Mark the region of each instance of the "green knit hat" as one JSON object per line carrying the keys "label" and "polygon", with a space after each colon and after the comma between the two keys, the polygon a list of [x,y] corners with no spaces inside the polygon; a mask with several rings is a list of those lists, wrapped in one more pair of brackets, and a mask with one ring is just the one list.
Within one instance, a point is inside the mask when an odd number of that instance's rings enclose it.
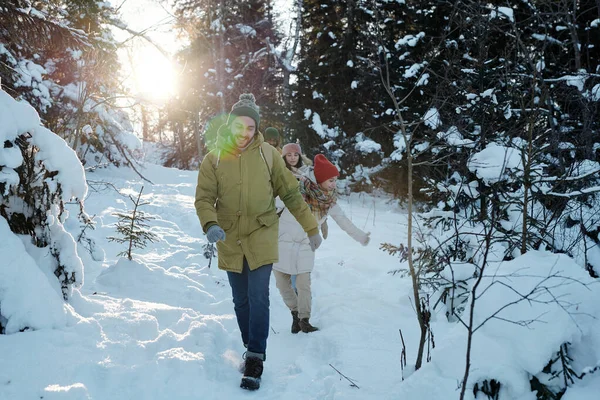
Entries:
{"label": "green knit hat", "polygon": [[280,136],[279,132],[276,128],[272,127],[270,127],[265,130],[264,135],[265,140],[271,139],[275,139],[278,141],[280,140]]}
{"label": "green knit hat", "polygon": [[256,125],[256,130],[258,131],[260,123],[259,107],[256,104],[254,95],[250,93],[244,93],[239,96],[239,101],[233,105],[227,121],[227,125],[229,125],[235,117],[242,116],[250,117],[255,121]]}

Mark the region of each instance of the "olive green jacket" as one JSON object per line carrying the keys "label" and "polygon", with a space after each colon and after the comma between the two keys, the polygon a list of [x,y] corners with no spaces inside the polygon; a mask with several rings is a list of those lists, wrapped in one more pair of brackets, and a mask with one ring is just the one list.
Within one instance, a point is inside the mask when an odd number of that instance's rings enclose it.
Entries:
{"label": "olive green jacket", "polygon": [[[212,225],[217,224],[226,232],[226,240],[217,242],[219,269],[241,273],[245,256],[251,270],[278,261],[278,217],[276,213],[274,198],[279,196],[286,206],[302,226],[309,236],[319,233],[317,222],[299,191],[298,181],[286,167],[283,160],[275,148],[269,145],[262,145],[264,141],[262,134],[257,132],[253,141],[245,150],[241,151],[231,144],[231,135],[228,127],[224,125],[219,130],[216,149],[211,151],[202,161],[199,172],[195,200],[195,208],[204,232]],[[264,151],[272,151],[273,155],[264,155]],[[272,163],[271,167],[267,161],[272,159]]]}

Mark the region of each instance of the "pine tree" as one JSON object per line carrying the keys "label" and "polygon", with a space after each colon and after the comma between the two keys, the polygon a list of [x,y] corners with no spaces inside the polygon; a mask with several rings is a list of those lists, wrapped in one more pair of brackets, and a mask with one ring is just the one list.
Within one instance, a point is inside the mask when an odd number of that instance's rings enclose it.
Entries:
{"label": "pine tree", "polygon": [[64,203],[71,200],[79,202],[83,211],[83,199],[87,191],[83,167],[73,151],[69,149],[66,143],[52,132],[40,125],[39,115],[25,102],[17,102],[5,92],[0,90],[3,124],[0,129],[4,142],[0,151],[0,218],[5,218],[12,232],[30,238],[31,244],[37,248],[39,252],[47,252],[49,265],[42,268],[49,268],[57,278],[57,285],[65,300],[69,298],[72,288],[80,286],[83,281],[83,265],[78,256],[74,239],[64,228],[63,223],[68,214],[64,212]]}
{"label": "pine tree", "polygon": [[383,130],[373,110],[377,107],[378,98],[384,94],[379,83],[379,76],[373,73],[372,54],[376,49],[371,32],[374,25],[373,6],[366,2],[318,1],[306,0],[304,4],[304,13],[302,19],[302,31],[296,88],[297,94],[294,101],[294,124],[293,139],[298,138],[309,153],[324,152],[339,164],[344,174],[352,173],[358,164],[378,165],[382,158],[375,152],[363,154],[359,143],[366,138],[374,138],[377,143],[381,142]]}
{"label": "pine tree", "polygon": [[118,256],[125,256],[132,261],[132,252],[134,248],[143,249],[147,246],[148,242],[155,242],[159,239],[156,235],[148,230],[149,226],[147,222],[155,218],[146,215],[146,214],[138,208],[150,203],[146,202],[140,202],[143,185],[136,199],[130,196],[130,199],[134,206],[130,213],[117,212],[112,214],[119,218],[116,226],[117,232],[121,237],[108,237],[108,240],[127,244],[127,249],[119,253]]}
{"label": "pine tree", "polygon": [[[273,25],[271,0],[236,1],[232,0],[214,1],[182,0],[175,3],[180,29],[190,38],[190,45],[176,54],[180,64],[186,66],[176,99],[169,104],[169,125],[176,138],[176,146],[171,157],[171,164],[189,168],[193,160],[198,160],[198,153],[202,154],[204,147],[212,147],[215,137],[210,137],[209,123],[212,119],[228,112],[231,105],[237,101],[241,93],[250,92],[254,94],[261,109],[261,130],[273,124],[280,112],[276,99],[278,87],[281,81],[276,60],[271,51],[279,44],[280,38]],[[208,130],[209,136],[203,137]]]}
{"label": "pine tree", "polygon": [[[418,178],[429,185],[432,202],[428,216],[429,240],[419,245],[409,243],[409,256],[414,250],[414,271],[418,271],[415,298],[424,290],[431,289],[463,296],[470,282],[447,282],[439,273],[446,266],[456,262],[474,267],[462,276],[476,276],[485,266],[488,253],[496,260],[509,260],[529,250],[540,248],[586,254],[581,248],[598,230],[598,222],[589,212],[598,202],[593,189],[599,181],[590,174],[598,171],[590,135],[597,135],[598,105],[592,92],[599,79],[586,71],[580,71],[576,61],[569,67],[568,59],[582,59],[577,54],[581,42],[590,43],[590,36],[580,40],[575,29],[569,29],[570,19],[588,13],[577,5],[545,1],[531,2],[487,2],[469,0],[447,3],[408,1],[380,8],[381,70],[388,83],[389,95],[397,104],[392,113],[396,121],[389,125],[396,128],[394,147],[390,168],[406,168],[408,194]],[[451,316],[460,310],[463,299],[441,295]],[[559,235],[554,234],[568,226],[568,218],[578,221],[569,226],[586,226],[587,239],[572,230]],[[567,237],[576,239],[568,244],[562,240]],[[433,288],[423,288],[422,282],[430,283]],[[587,154],[581,144],[587,140]],[[571,189],[573,194],[560,198]],[[489,242],[482,241],[484,231]],[[409,215],[409,230],[413,220]]]}
{"label": "pine tree", "polygon": [[84,164],[113,163],[117,165],[132,164],[132,152],[136,142],[129,116],[116,103],[116,99],[125,94],[120,82],[117,54],[117,45],[110,32],[109,24],[118,24],[114,9],[105,2],[97,0],[69,1],[63,0],[43,1],[7,0],[0,8],[0,21],[6,21],[8,29],[0,31],[0,75],[6,90],[17,98],[27,100],[39,113],[46,126],[61,135],[77,153]]}

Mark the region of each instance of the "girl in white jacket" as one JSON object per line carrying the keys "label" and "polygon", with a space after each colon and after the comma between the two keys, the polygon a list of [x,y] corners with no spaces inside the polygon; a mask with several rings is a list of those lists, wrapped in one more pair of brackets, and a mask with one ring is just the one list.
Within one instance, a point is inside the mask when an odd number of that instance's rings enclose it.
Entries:
{"label": "girl in white jacket", "polygon": [[[285,303],[291,311],[293,318],[291,333],[297,333],[301,330],[308,333],[319,329],[311,325],[309,321],[311,312],[311,285],[310,274],[314,266],[315,254],[311,249],[307,235],[288,210],[284,209],[280,217],[279,236],[279,261],[272,266],[276,280],[276,284]],[[314,168],[309,168],[304,175],[298,175],[301,192],[320,226],[329,214],[347,234],[364,246],[370,242],[370,233],[365,233],[354,225],[345,215],[337,203],[336,182],[339,175],[337,168],[326,159],[322,154],[315,156]],[[292,288],[291,276],[296,276],[296,288],[297,292]]]}

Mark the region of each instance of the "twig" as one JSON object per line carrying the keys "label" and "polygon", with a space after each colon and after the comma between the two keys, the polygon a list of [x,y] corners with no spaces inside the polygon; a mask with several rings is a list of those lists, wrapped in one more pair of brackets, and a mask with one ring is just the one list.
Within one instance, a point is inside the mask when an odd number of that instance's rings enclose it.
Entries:
{"label": "twig", "polygon": [[399,332],[402,344],[402,348],[401,355],[400,359],[401,363],[402,381],[404,381],[404,369],[407,364],[406,355],[406,348],[401,329],[399,329]]}
{"label": "twig", "polygon": [[212,260],[214,256],[214,244],[212,243],[211,242],[209,246],[210,250],[210,255],[208,267],[209,269],[211,266]]}
{"label": "twig", "polygon": [[88,227],[92,226],[93,230],[93,221],[96,216],[96,214],[93,215],[93,216],[89,218],[89,219],[85,224],[76,241],[77,242],[79,243],[83,237],[85,232]]}
{"label": "twig", "polygon": [[99,168],[104,168],[109,166],[112,164],[107,162],[108,163],[97,164],[92,166],[84,167],[85,171],[94,171]]}
{"label": "twig", "polygon": [[354,381],[343,374],[332,365],[330,363],[329,366],[333,368],[338,374],[350,382],[350,386],[353,387],[359,388]]}
{"label": "twig", "polygon": [[96,192],[100,192],[100,190],[96,189],[96,186],[100,186],[102,185],[106,187],[104,188],[111,188],[119,195],[123,197],[127,197],[126,195],[122,194],[118,188],[113,184],[109,182],[101,181],[90,180],[86,180],[87,183],[89,188]]}

